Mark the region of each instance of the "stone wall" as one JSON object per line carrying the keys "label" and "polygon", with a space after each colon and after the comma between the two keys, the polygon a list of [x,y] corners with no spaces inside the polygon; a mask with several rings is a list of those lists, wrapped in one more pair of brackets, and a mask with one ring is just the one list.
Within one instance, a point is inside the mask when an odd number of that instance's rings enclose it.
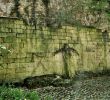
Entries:
{"label": "stone wall", "polygon": [[28,77],[33,76],[37,76],[49,74],[60,74],[60,75],[64,74],[68,71],[69,76],[73,77],[77,71],[99,71],[105,69],[109,69],[110,67],[110,60],[109,62],[110,56],[110,49],[109,32],[107,35],[107,32],[102,32],[93,28],[82,27],[70,26],[63,26],[62,28],[58,29],[50,29],[46,27],[35,27],[27,25],[24,24],[22,20],[16,19],[0,18],[0,45],[1,45],[7,48],[0,47],[0,81],[20,81]]}

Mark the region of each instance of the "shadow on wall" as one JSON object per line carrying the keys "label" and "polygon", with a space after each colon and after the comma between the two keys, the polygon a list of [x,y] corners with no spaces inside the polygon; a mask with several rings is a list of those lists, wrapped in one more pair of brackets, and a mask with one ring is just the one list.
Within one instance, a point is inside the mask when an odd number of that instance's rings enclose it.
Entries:
{"label": "shadow on wall", "polygon": [[[79,53],[73,48],[72,48],[68,46],[70,45],[65,43],[61,49],[60,47],[60,49],[55,51],[54,54],[55,55],[59,53],[62,53],[62,57],[64,65],[64,71],[65,77],[70,77],[71,76],[69,70],[72,70],[70,69],[69,68],[70,65],[68,64],[72,61],[69,60],[73,57],[71,57],[72,55],[72,53],[74,53],[79,56]],[[75,67],[77,66],[72,66]],[[73,69],[74,69],[74,68],[73,67]]]}

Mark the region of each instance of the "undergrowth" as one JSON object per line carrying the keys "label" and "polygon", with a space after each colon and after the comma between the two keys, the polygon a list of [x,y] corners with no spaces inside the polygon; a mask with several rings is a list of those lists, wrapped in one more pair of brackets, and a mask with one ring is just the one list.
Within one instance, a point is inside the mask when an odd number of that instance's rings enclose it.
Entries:
{"label": "undergrowth", "polygon": [[[7,87],[4,85],[2,86],[0,86],[0,100],[41,100],[37,92],[38,91],[32,90],[27,90],[20,88]],[[52,100],[52,98],[48,96],[44,99],[47,100]]]}

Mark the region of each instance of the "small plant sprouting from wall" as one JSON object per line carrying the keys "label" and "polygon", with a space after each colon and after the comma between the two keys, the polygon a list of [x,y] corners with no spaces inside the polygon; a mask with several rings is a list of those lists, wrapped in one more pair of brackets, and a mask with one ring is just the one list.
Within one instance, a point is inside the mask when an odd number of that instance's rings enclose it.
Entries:
{"label": "small plant sprouting from wall", "polygon": [[0,55],[3,56],[7,56],[7,54],[11,53],[11,50],[10,50],[5,47],[6,46],[0,45]]}

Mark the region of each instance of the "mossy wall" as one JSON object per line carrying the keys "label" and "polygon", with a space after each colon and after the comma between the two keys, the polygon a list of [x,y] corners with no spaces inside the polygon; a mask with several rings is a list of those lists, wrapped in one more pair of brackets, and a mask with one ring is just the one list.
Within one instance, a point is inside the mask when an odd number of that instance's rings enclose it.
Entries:
{"label": "mossy wall", "polygon": [[[110,67],[110,60],[109,62],[110,56],[110,45],[109,38],[108,36],[108,41],[104,41],[104,39],[101,31],[93,28],[78,27],[64,26],[62,28],[55,30],[50,29],[46,27],[37,27],[27,26],[22,22],[24,21],[16,19],[0,18],[0,45],[4,45],[7,49],[11,51],[12,52],[3,53],[1,48],[0,55],[0,81],[20,81],[28,77],[33,76],[37,76],[49,74],[65,74],[65,63],[68,68],[69,76],[74,76],[76,71],[99,71],[105,69],[109,69]],[[63,51],[62,49],[64,45],[64,44],[68,44],[68,48],[67,49]],[[74,48],[75,52],[73,50]]]}

